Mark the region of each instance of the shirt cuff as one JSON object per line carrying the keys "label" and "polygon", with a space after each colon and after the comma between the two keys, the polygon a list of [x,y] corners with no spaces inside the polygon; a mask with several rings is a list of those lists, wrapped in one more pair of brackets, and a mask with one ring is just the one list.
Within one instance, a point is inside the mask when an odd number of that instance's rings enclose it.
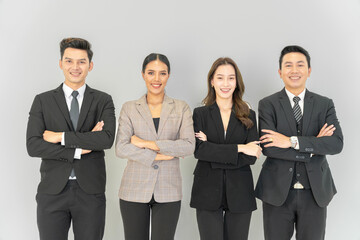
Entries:
{"label": "shirt cuff", "polygon": [[81,157],[82,149],[80,148],[76,148],[75,150],[74,159],[81,159]]}
{"label": "shirt cuff", "polygon": [[65,132],[62,132],[62,136],[61,145],[64,146],[65,146]]}

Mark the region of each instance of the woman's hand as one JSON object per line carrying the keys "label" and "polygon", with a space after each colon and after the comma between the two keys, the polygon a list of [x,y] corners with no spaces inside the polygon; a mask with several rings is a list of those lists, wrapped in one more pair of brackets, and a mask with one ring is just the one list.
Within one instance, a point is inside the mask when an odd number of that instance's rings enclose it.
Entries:
{"label": "woman's hand", "polygon": [[202,141],[207,141],[207,136],[201,131],[197,132],[199,133],[195,133],[195,137]]}
{"label": "woman's hand", "polygon": [[158,153],[155,158],[155,160],[170,160],[174,158],[173,156],[170,156]]}
{"label": "woman's hand", "polygon": [[260,141],[254,141],[246,144],[238,144],[238,152],[240,152],[250,156],[254,156],[258,158],[259,158],[262,152],[262,148],[257,144],[260,144]]}
{"label": "woman's hand", "polygon": [[131,138],[131,143],[137,147],[141,148],[145,148],[145,145],[146,141],[140,138],[135,135],[134,134]]}

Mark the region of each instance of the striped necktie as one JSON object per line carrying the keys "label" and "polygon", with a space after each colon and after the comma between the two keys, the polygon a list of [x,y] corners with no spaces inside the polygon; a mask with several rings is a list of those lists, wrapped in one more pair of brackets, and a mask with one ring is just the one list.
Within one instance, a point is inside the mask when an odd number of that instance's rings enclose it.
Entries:
{"label": "striped necktie", "polygon": [[294,104],[295,102],[293,109],[294,116],[297,123],[299,124],[302,117],[302,114],[301,109],[299,105],[299,101],[301,100],[300,97],[296,96],[293,98]]}

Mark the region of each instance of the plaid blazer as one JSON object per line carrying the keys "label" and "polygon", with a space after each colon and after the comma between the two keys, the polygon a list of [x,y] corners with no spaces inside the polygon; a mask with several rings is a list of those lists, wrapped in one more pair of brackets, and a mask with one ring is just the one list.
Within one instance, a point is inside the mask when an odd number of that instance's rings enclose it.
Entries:
{"label": "plaid blazer", "polygon": [[[182,182],[179,163],[179,157],[183,157],[194,153],[195,139],[193,127],[192,113],[188,105],[183,101],[173,99],[165,95],[163,102],[158,131],[156,131],[149,107],[146,101],[146,94],[138,100],[126,102],[122,107],[119,119],[118,133],[116,139],[116,155],[121,158],[128,159],[127,165],[124,171],[119,192],[119,198],[128,201],[145,203],[150,201],[153,194],[156,202],[170,202],[182,200]],[[173,160],[161,161],[154,161],[157,152],[153,150],[139,148],[129,142],[133,134],[145,140],[155,141],[160,150],[158,152],[167,155],[174,156]]]}

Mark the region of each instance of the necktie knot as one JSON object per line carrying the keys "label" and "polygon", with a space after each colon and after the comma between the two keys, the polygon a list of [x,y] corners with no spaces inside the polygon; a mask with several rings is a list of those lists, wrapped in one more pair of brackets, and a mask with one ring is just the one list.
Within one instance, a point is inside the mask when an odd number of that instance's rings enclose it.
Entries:
{"label": "necktie knot", "polygon": [[294,103],[297,104],[299,104],[297,103],[301,100],[300,97],[296,96],[293,98]]}
{"label": "necktie knot", "polygon": [[75,98],[79,95],[79,92],[77,91],[73,91],[71,95]]}

